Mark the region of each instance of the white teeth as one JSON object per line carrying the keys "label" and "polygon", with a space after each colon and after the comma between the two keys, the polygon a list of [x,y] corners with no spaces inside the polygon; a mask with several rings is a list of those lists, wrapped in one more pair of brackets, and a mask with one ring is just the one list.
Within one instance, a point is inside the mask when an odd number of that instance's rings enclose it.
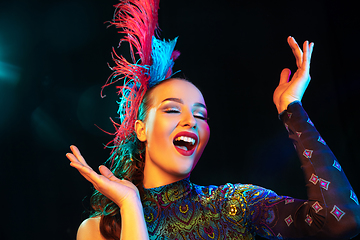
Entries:
{"label": "white teeth", "polygon": [[194,139],[190,137],[181,136],[179,137],[178,137],[174,140],[177,141],[181,141],[179,140],[183,141],[188,142],[194,145],[195,143],[195,139]]}

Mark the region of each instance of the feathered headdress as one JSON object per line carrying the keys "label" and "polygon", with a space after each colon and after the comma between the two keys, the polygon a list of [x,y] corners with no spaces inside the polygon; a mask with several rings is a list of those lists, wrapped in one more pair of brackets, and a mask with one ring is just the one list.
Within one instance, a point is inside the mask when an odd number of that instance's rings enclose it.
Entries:
{"label": "feathered headdress", "polygon": [[137,118],[138,110],[144,95],[149,88],[172,75],[172,68],[174,64],[174,60],[178,57],[180,53],[174,50],[177,38],[171,41],[167,41],[156,38],[159,32],[158,23],[158,18],[159,0],[124,0],[114,6],[116,7],[113,19],[110,24],[121,29],[119,32],[127,35],[120,41],[119,47],[123,41],[129,42],[132,63],[128,62],[123,56],[118,56],[113,47],[112,56],[116,66],[110,67],[113,71],[103,88],[119,81],[123,79],[123,85],[117,87],[120,97],[118,114],[120,115],[120,124],[112,121],[116,129],[114,140],[108,144],[113,144],[112,157],[112,161],[116,154],[118,147],[125,141],[135,137],[134,132],[134,125]]}

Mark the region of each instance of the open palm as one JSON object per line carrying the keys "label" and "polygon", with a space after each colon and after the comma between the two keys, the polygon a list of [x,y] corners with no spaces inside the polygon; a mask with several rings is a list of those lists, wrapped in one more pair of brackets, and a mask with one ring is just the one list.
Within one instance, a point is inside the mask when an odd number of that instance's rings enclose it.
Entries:
{"label": "open palm", "polygon": [[282,70],[280,77],[280,81],[278,86],[275,90],[273,96],[273,100],[276,106],[279,114],[280,113],[285,110],[290,103],[296,101],[301,101],[303,95],[309,83],[311,78],[309,73],[310,67],[310,62],[314,44],[307,41],[304,42],[303,47],[303,53],[302,51],[296,42],[294,38],[289,36],[287,40],[289,45],[291,48],[296,59],[296,63],[298,68],[293,76],[289,82],[291,73],[290,69],[286,68]]}
{"label": "open palm", "polygon": [[82,156],[79,150],[76,146],[71,146],[70,148],[72,152],[67,154],[67,158],[71,161],[70,165],[78,170],[82,176],[84,176],[87,180],[93,184],[94,188],[103,194],[110,199],[120,207],[125,201],[131,201],[135,198],[140,198],[138,190],[134,184],[129,181],[125,180],[121,180],[114,176],[112,172],[105,166],[101,165],[99,168],[100,174],[96,173],[86,162]]}

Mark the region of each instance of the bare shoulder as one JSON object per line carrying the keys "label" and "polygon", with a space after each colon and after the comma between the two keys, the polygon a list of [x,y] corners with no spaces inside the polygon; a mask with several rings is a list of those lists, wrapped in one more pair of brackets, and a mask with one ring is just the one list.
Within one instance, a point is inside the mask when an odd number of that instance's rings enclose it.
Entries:
{"label": "bare shoulder", "polygon": [[105,240],[105,238],[101,235],[99,225],[100,221],[100,217],[96,217],[92,218],[89,218],[83,221],[79,227],[77,234],[77,240]]}

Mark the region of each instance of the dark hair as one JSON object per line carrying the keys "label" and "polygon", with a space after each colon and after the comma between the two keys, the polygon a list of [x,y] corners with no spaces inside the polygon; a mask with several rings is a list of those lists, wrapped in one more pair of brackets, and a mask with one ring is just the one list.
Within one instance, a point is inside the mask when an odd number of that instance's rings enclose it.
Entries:
{"label": "dark hair", "polygon": [[[137,139],[135,132],[133,132],[132,136],[121,143],[121,148],[116,152],[116,156],[111,170],[117,178],[129,180],[139,189],[140,195],[142,195],[143,189],[143,183],[145,159],[145,144]],[[101,217],[100,224],[100,231],[104,238],[119,240],[121,229],[121,222],[120,209],[116,204],[98,191],[96,189],[90,199],[91,205],[94,210],[90,217]],[[178,78],[170,78],[160,82],[149,89],[145,94],[139,107],[137,120],[146,121],[148,112],[154,102],[151,95],[155,88],[163,83],[176,79],[187,81],[186,79]],[[107,163],[109,163],[108,159]]]}

